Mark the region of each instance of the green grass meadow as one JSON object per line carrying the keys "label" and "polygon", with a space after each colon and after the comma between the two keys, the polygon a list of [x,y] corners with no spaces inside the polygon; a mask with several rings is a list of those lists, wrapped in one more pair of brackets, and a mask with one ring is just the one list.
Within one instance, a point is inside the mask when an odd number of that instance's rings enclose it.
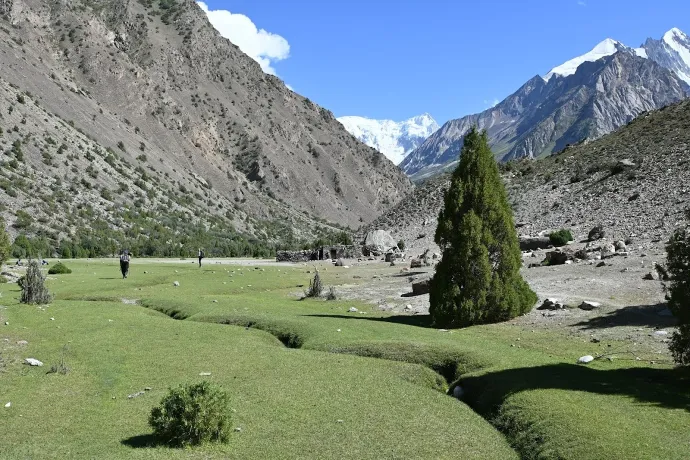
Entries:
{"label": "green grass meadow", "polygon": [[[367,304],[349,301],[299,300],[299,294],[309,283],[312,267],[207,265],[200,269],[194,264],[133,261],[129,279],[121,279],[117,260],[68,261],[72,274],[50,275],[47,284],[56,297],[50,306],[21,305],[17,284],[0,284],[0,458],[433,458],[690,459],[690,378],[685,371],[627,360],[598,360],[587,366],[574,364],[578,356],[598,353],[607,344],[594,344],[503,324],[447,331],[430,328],[427,316],[390,316],[372,310]],[[233,432],[229,442],[176,450],[156,444],[146,419],[170,387],[205,379],[215,382],[231,395]],[[372,266],[348,269],[330,268],[321,272],[326,286],[357,282],[377,274],[390,275],[392,269]],[[464,403],[445,394],[457,381],[465,389]],[[46,372],[63,358],[70,370],[66,375]],[[44,361],[44,367],[32,367],[22,363],[28,356]],[[127,396],[151,387],[135,399]],[[360,312],[347,312],[354,305]]]}

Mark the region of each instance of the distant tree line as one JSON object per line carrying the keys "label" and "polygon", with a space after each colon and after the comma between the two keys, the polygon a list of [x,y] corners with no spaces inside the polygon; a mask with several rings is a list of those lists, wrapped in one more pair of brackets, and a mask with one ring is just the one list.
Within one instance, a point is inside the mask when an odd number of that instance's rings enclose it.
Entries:
{"label": "distant tree line", "polygon": [[111,257],[117,254],[123,249],[128,249],[134,257],[194,257],[198,248],[203,248],[207,257],[233,257],[274,258],[277,250],[313,249],[322,246],[341,244],[352,244],[352,237],[346,231],[326,231],[318,238],[312,241],[299,240],[291,238],[287,241],[271,242],[236,232],[221,225],[193,224],[165,226],[160,223],[139,219],[126,230],[114,229],[105,221],[95,220],[89,228],[81,228],[69,237],[57,240],[48,234],[41,233],[31,236],[21,232],[13,241],[7,255],[16,258],[47,258],[51,257],[66,258],[86,258]]}

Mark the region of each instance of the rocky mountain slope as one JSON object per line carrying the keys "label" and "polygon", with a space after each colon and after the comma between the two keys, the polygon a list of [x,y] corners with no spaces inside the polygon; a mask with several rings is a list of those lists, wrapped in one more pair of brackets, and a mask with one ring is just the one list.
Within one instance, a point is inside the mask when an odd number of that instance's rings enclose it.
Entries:
{"label": "rocky mountain slope", "polygon": [[[683,224],[685,210],[690,208],[690,101],[684,101],[656,111],[643,114],[619,130],[590,143],[569,147],[554,155],[542,159],[514,161],[501,166],[520,235],[535,236],[563,228],[570,229],[577,240],[586,238],[590,229],[597,225],[603,225],[608,238],[638,241],[665,241],[674,229]],[[449,175],[444,174],[425,181],[397,205],[359,232],[363,233],[372,228],[388,230],[396,240],[403,239],[411,254],[415,255],[427,248],[437,251],[433,238]]]}
{"label": "rocky mountain slope", "polygon": [[[173,233],[171,220],[232,232],[233,228],[267,240],[317,235],[326,222],[355,227],[375,217],[411,189],[410,181],[383,155],[352,137],[328,110],[287,89],[280,79],[263,73],[258,64],[217,33],[193,0],[6,0],[0,3],[0,146],[5,153],[1,159],[0,211],[14,233],[49,234],[54,241],[75,234],[77,229],[92,228],[95,222],[113,230],[131,229],[134,221],[154,221]],[[25,213],[33,218],[30,226],[16,225]],[[121,222],[129,212],[129,223]]]}
{"label": "rocky mountain slope", "polygon": [[381,152],[395,164],[400,164],[407,155],[418,147],[433,133],[441,127],[434,120],[428,113],[400,122],[389,120],[376,120],[355,116],[346,116],[338,118],[348,132],[367,145]]}
{"label": "rocky mountain slope", "polygon": [[552,69],[545,77],[535,76],[514,93],[494,107],[483,112],[447,122],[404,160],[401,167],[406,173],[416,179],[427,177],[453,165],[460,151],[464,134],[474,125],[488,131],[492,147],[499,160],[539,157],[563,149],[566,145],[597,138],[618,128],[631,120],[640,113],[662,107],[685,98],[689,92],[685,72],[690,62],[690,39],[677,29],[673,29],[660,41],[648,40],[642,48],[633,49],[608,38],[588,53]]}

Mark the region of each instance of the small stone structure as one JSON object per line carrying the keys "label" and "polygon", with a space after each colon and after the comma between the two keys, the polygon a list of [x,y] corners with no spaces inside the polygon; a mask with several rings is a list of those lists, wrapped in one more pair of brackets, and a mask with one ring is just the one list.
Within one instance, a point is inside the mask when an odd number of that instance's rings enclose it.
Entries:
{"label": "small stone structure", "polygon": [[362,254],[361,247],[350,245],[336,245],[332,246],[323,246],[315,249],[296,251],[276,251],[276,262],[304,262],[320,260],[343,259],[352,259],[361,257]]}

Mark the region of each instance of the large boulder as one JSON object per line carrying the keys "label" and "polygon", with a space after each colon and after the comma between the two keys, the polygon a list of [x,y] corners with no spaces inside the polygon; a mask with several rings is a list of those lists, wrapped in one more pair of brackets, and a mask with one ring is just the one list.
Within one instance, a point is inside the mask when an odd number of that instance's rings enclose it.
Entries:
{"label": "large boulder", "polygon": [[414,296],[426,294],[428,294],[430,289],[430,279],[426,279],[424,280],[412,283],[412,287],[413,293]]}
{"label": "large boulder", "polygon": [[605,235],[605,232],[602,226],[598,225],[591,229],[588,235],[588,241],[593,241],[602,239]]}
{"label": "large boulder", "polygon": [[531,251],[541,249],[545,249],[549,248],[553,246],[551,242],[549,237],[521,237],[519,241],[520,249],[522,251]]}
{"label": "large boulder", "polygon": [[545,259],[542,264],[545,265],[559,265],[566,264],[567,261],[574,259],[574,255],[573,251],[560,249],[553,251],[547,252]]}
{"label": "large boulder", "polygon": [[383,230],[374,230],[368,232],[365,237],[364,246],[365,255],[370,254],[381,254],[386,252],[389,250],[393,250],[397,249],[397,243],[389,233]]}

